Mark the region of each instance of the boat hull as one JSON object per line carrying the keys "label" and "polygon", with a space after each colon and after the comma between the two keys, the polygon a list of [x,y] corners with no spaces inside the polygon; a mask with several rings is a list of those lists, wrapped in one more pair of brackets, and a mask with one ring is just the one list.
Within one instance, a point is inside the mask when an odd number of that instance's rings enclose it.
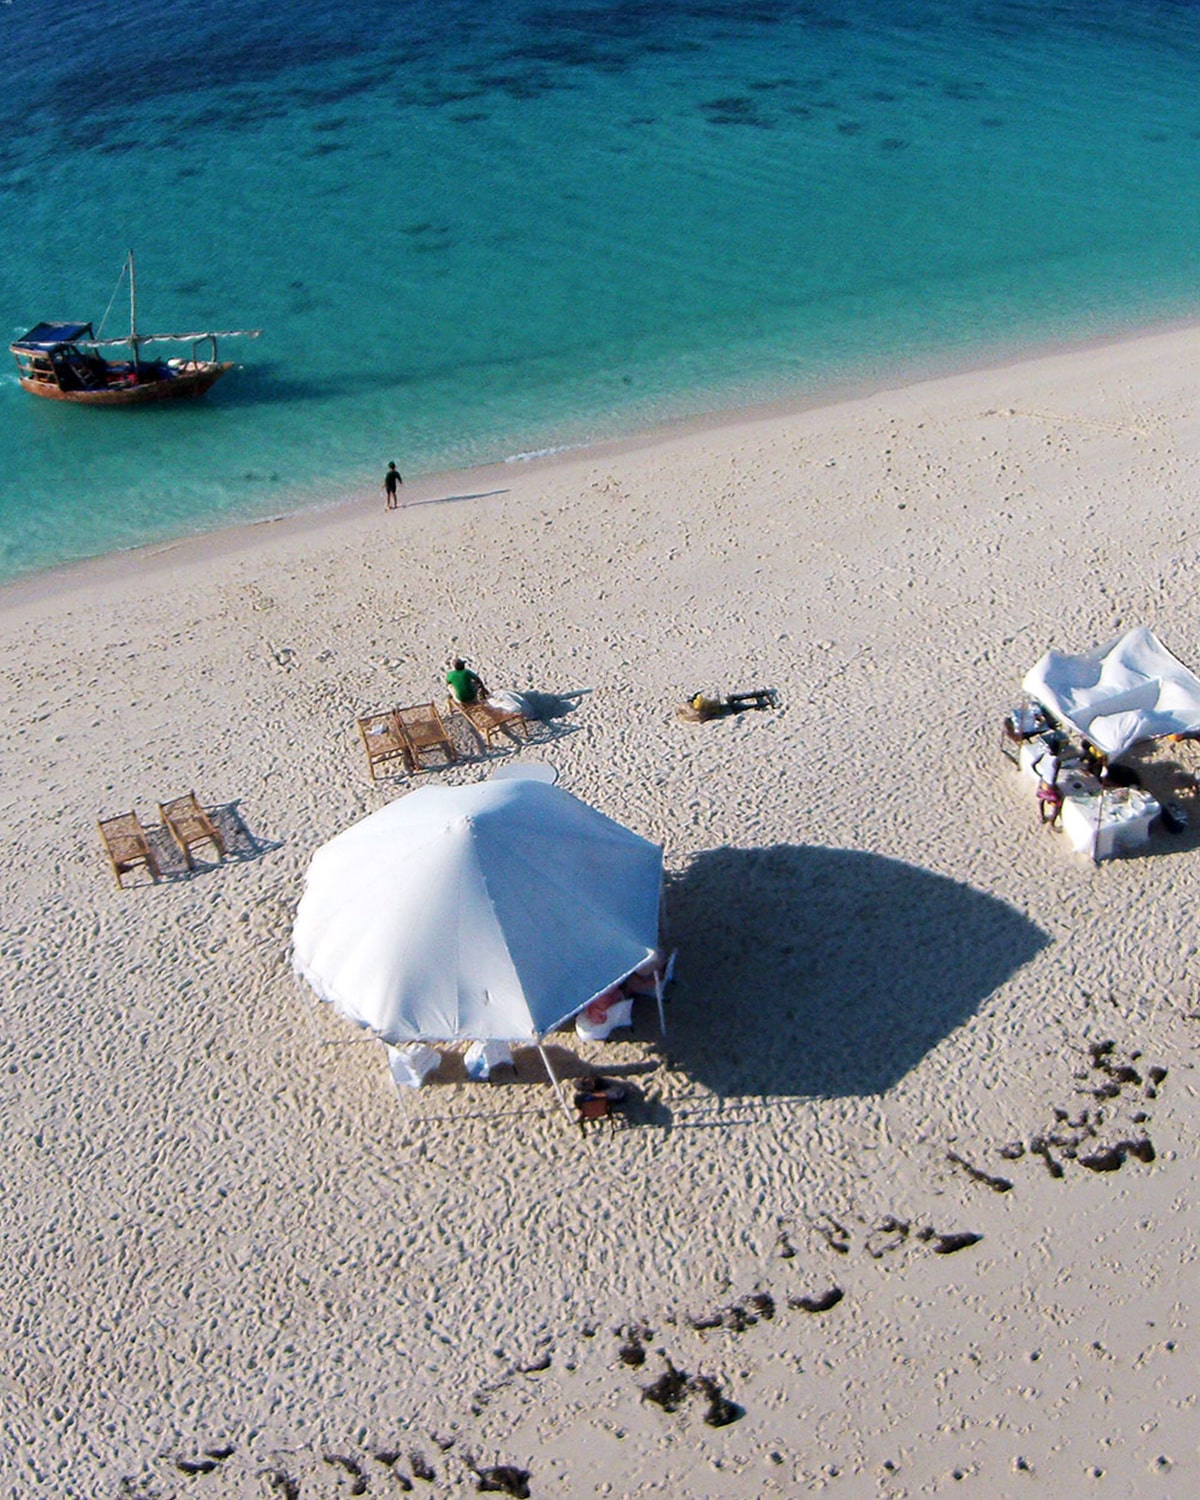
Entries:
{"label": "boat hull", "polygon": [[223,375],[234,366],[232,361],[181,362],[164,377],[133,384],[115,384],[97,388],[63,390],[58,384],[19,375],[19,383],[28,392],[47,399],[97,406],[122,406],[154,403],[169,399],[201,396]]}

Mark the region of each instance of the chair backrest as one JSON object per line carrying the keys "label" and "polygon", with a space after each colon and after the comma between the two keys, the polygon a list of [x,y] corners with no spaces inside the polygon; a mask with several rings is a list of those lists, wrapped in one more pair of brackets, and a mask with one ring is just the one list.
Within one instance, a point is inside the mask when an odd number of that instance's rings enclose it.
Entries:
{"label": "chair backrest", "polygon": [[412,754],[409,742],[395,711],[373,713],[360,717],[356,722],[367,755],[369,768],[374,780],[376,766],[384,761],[402,758],[406,766],[411,769]]}
{"label": "chair backrest", "polygon": [[98,819],[98,826],[104,847],[118,884],[122,884],[122,875],[144,863],[155,880],[159,878],[158,865],[137,813],[133,811],[105,819]]}
{"label": "chair backrest", "polygon": [[450,761],[455,760],[457,753],[435,704],[431,702],[396,709],[396,717],[414,752],[435,748],[442,750]]}

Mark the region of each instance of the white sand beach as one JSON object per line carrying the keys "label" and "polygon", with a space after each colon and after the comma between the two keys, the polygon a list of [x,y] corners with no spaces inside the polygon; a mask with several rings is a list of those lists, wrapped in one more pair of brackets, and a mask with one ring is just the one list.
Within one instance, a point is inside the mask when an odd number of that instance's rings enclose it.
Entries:
{"label": "white sand beach", "polygon": [[[1144,623],[1186,662],[1200,665],[1200,328],[1172,331],[798,411],[751,414],[545,461],[411,482],[395,514],[373,493],[335,511],[188,542],[15,585],[0,594],[0,746],[7,852],[2,881],[0,1492],[7,1496],[244,1497],[476,1493],[478,1469],[524,1469],[531,1496],[1191,1496],[1197,1462],[1197,913],[1200,903],[1200,746],[1162,748],[1191,822],[1139,856],[1093,865],[1039,823],[1033,795],[998,751],[1001,719],[1045,648],[1082,651]],[[394,1089],[380,1045],[316,1002],[290,971],[289,933],[309,859],[320,843],[413,785],[369,778],[354,719],[366,710],[433,699],[456,651],[499,687],[578,696],[522,753],[554,763],[562,786],[665,847],[667,942],[680,952],[663,1055],[650,1004],[620,1041],[555,1045],[565,1066],[625,1076],[634,1094],[624,1127],[580,1136],[542,1081]],[[192,789],[232,836],[225,863],[119,890],[104,860],[95,820]],[[776,687],[782,708],[689,726],[673,714],[686,695]],[[1146,1139],[1155,1159],[1089,1171],[1083,1155]],[[431,781],[479,780],[510,752],[475,750]],[[669,1367],[696,1378],[672,1412],[643,1394]],[[739,1409],[725,1426],[704,1422],[715,1389]],[[949,1254],[939,1235],[980,1236]]]}

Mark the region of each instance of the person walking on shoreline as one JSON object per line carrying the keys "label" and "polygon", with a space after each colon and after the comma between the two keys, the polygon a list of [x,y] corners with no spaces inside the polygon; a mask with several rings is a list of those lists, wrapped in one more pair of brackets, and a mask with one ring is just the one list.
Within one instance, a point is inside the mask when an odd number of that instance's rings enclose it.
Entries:
{"label": "person walking on shoreline", "polygon": [[398,508],[398,489],[402,482],[402,478],[394,462],[389,462],[383,484],[386,500],[386,509],[390,510]]}

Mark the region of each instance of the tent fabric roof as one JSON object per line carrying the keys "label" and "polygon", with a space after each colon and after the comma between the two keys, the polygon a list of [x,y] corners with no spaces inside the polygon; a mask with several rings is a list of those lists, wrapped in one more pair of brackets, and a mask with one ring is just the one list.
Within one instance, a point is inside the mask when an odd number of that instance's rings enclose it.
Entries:
{"label": "tent fabric roof", "polygon": [[556,786],[530,780],[499,780],[463,787],[426,787],[410,793],[348,828],[315,853],[293,928],[293,966],[322,999],[391,1042],[462,1040],[534,1041],[582,1009],[593,997],[640,966],[657,946],[662,850]]}
{"label": "tent fabric roof", "polygon": [[48,351],[60,345],[71,343],[85,336],[93,337],[92,323],[53,324],[39,323],[10,347],[36,351]]}
{"label": "tent fabric roof", "polygon": [[1071,726],[1113,761],[1138,743],[1167,735],[1200,732],[1200,680],[1169,651],[1147,627],[1137,627],[1103,647],[1078,657],[1050,650],[1024,678],[1023,689],[1059,721]]}

